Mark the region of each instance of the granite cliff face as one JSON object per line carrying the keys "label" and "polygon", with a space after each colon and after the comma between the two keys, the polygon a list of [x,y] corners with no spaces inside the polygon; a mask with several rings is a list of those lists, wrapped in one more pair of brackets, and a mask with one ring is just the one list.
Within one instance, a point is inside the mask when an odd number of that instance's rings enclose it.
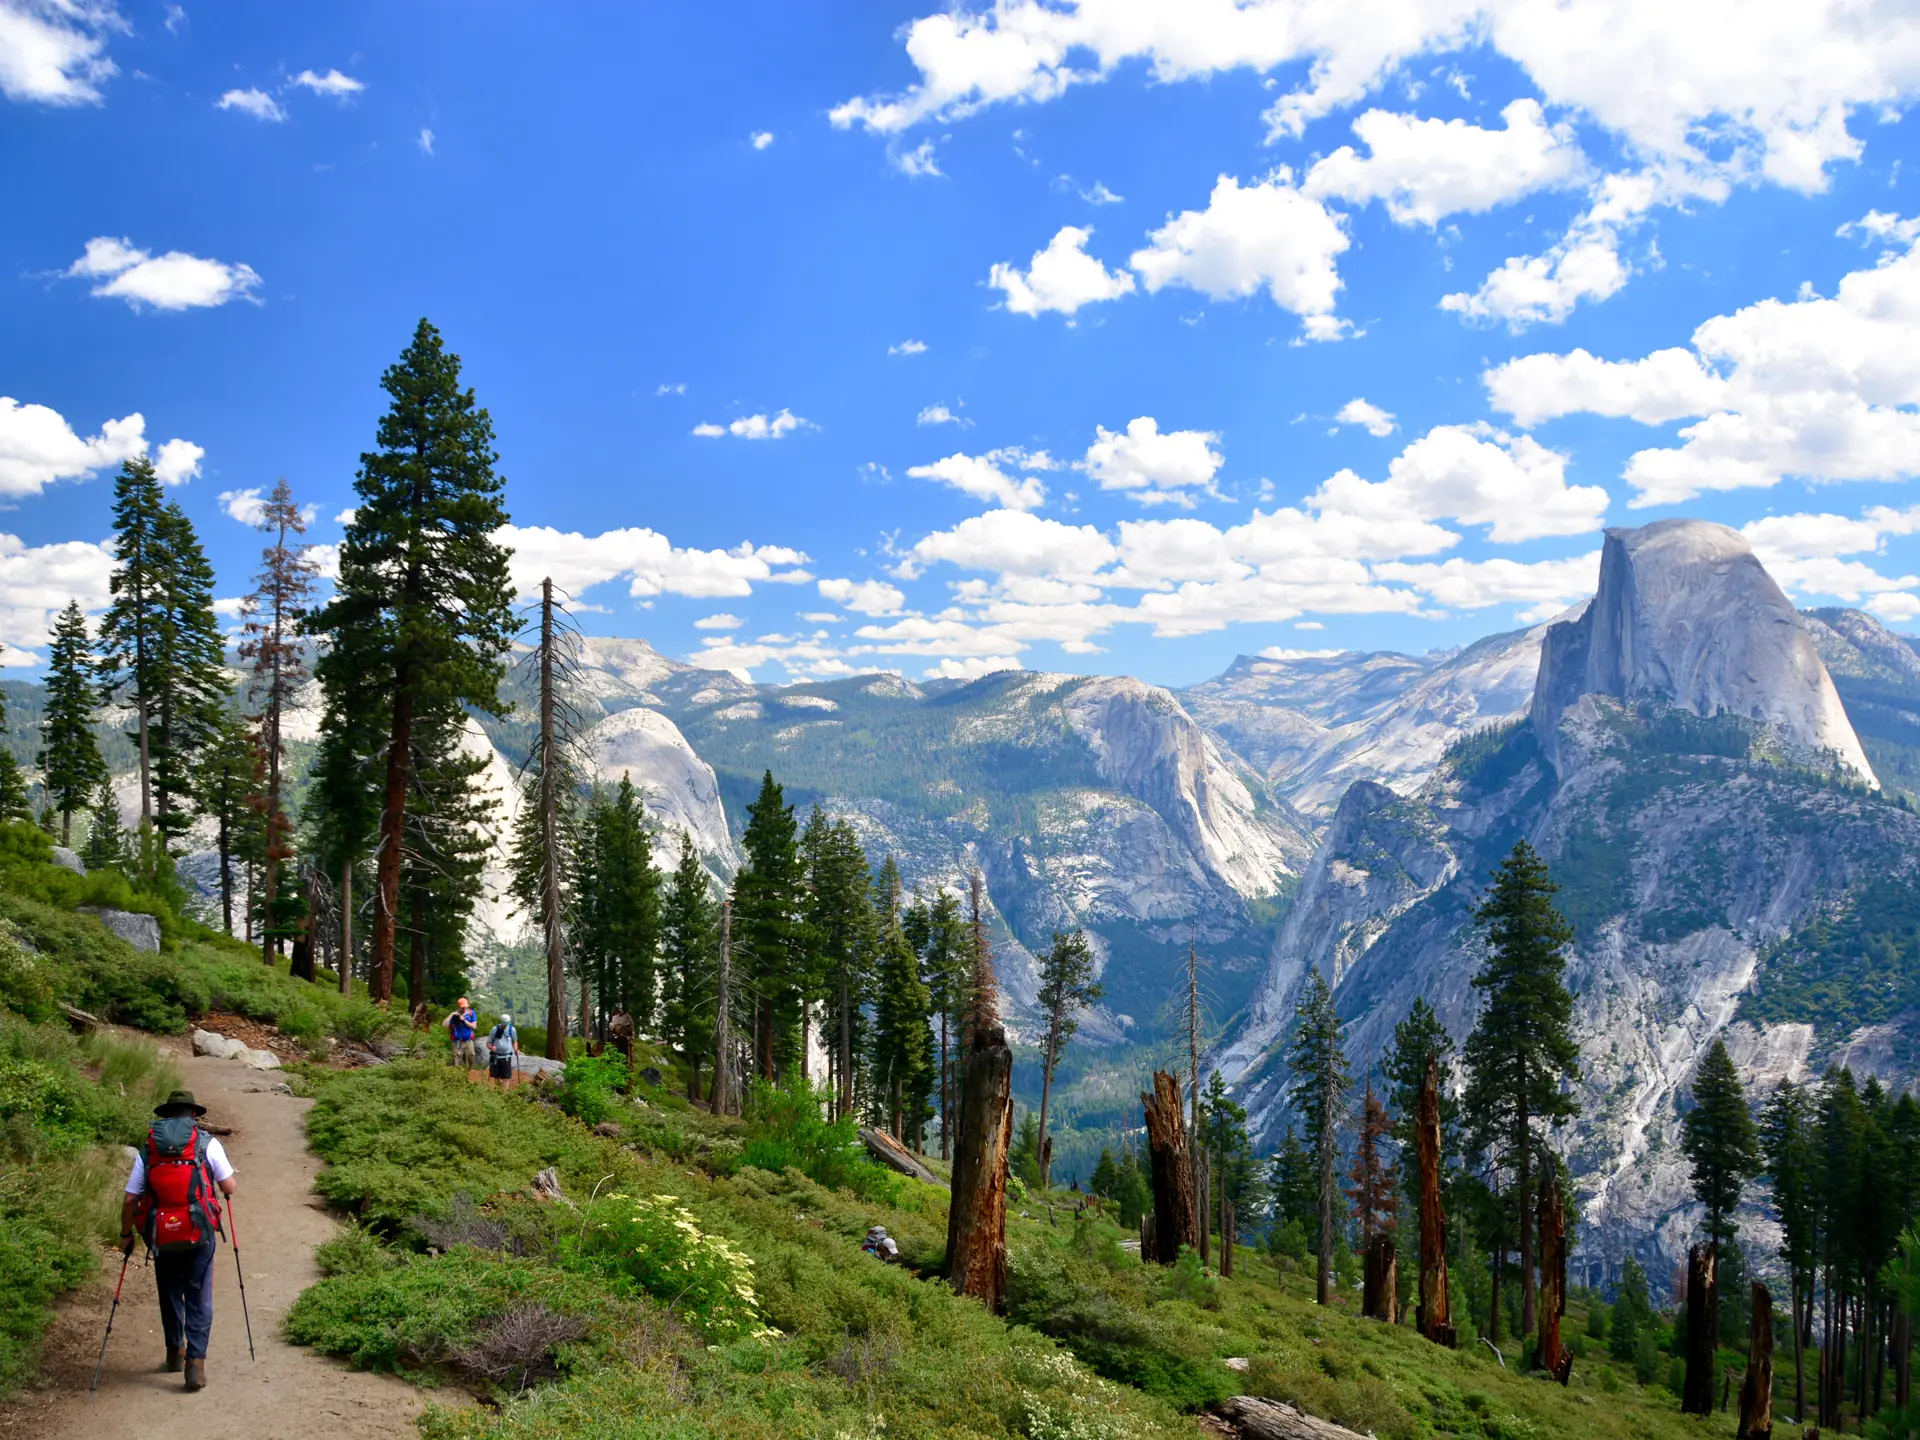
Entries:
{"label": "granite cliff face", "polygon": [[1854,915],[1879,886],[1902,890],[1920,874],[1920,818],[1869,788],[1865,758],[1809,634],[1738,539],[1719,527],[1666,524],[1610,534],[1600,594],[1585,615],[1548,631],[1538,691],[1554,723],[1520,722],[1457,747],[1416,797],[1395,797],[1372,785],[1350,788],[1306,873],[1256,996],[1216,1058],[1268,1135],[1286,1123],[1283,1048],[1300,982],[1311,965],[1332,978],[1356,1069],[1380,1057],[1415,997],[1425,997],[1459,1039],[1472,1027],[1482,942],[1470,917],[1492,869],[1521,837],[1539,849],[1562,887],[1558,902],[1577,930],[1568,972],[1581,1048],[1581,1120],[1558,1135],[1580,1189],[1582,1251],[1612,1278],[1628,1252],[1665,1267],[1695,1223],[1678,1138],[1678,1110],[1703,1051],[1723,1034],[1755,1093],[1842,1055],[1905,1082],[1898,1036],[1920,1032],[1920,1019],[1856,1007],[1814,1014],[1793,997],[1824,961],[1810,938],[1828,933],[1813,922]]}
{"label": "granite cliff face", "polygon": [[1552,626],[1546,633],[1531,709],[1535,730],[1550,758],[1557,758],[1560,719],[1584,695],[1610,696],[1632,704],[1646,698],[1699,716],[1734,715],[1762,723],[1791,751],[1828,752],[1868,784],[1878,783],[1808,629],[1737,531],[1704,521],[1668,520],[1635,529],[1607,530],[1596,597],[1580,619]]}

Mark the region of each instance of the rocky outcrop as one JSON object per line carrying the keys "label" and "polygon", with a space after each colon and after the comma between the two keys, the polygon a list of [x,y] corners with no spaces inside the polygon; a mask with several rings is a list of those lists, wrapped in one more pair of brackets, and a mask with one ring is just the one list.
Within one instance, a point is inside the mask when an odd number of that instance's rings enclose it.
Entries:
{"label": "rocky outcrop", "polygon": [[678,848],[678,833],[690,834],[704,859],[721,874],[730,874],[737,865],[714,769],[699,757],[671,719],[651,709],[630,707],[599,720],[582,736],[582,748],[591,760],[593,779],[610,786],[629,779],[641,794],[648,813],[665,839],[660,863],[670,866]]}
{"label": "rocky outcrop", "polygon": [[53,846],[51,854],[53,863],[75,874],[84,876],[88,873],[87,868],[78,853],[64,846]]}
{"label": "rocky outcrop", "polygon": [[1727,714],[1766,724],[1787,746],[1813,754],[1825,752],[1869,784],[1878,783],[1808,629],[1737,530],[1708,522],[1670,519],[1635,529],[1607,530],[1596,597],[1580,619],[1553,625],[1546,636],[1532,703],[1533,725],[1548,758],[1558,760],[1561,717],[1584,695],[1604,695],[1632,703],[1648,699],[1704,717]]}
{"label": "rocky outcrop", "polygon": [[83,907],[87,913],[95,915],[109,932],[139,951],[157,953],[161,947],[162,932],[158,919],[149,914],[97,907]]}
{"label": "rocky outcrop", "polygon": [[1245,898],[1273,895],[1281,878],[1293,870],[1284,836],[1260,821],[1252,792],[1224,760],[1220,751],[1169,692],[1125,677],[1085,681],[1072,688],[1063,705],[1068,724],[1092,748],[1099,773],[1113,788],[1142,802],[1164,821],[1200,864]]}

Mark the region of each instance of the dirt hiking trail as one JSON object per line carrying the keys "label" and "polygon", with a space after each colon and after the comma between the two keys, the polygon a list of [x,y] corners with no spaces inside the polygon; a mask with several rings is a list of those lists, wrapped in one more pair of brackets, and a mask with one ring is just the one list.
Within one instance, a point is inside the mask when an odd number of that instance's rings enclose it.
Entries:
{"label": "dirt hiking trail", "polygon": [[215,1264],[215,1311],[204,1392],[184,1393],[180,1375],[161,1372],[164,1349],[154,1278],[137,1247],[126,1280],[98,1394],[89,1402],[88,1389],[121,1260],[116,1250],[101,1275],[63,1305],[47,1340],[41,1385],[0,1410],[0,1436],[56,1440],[201,1440],[211,1435],[266,1440],[324,1435],[330,1440],[412,1436],[425,1394],[391,1377],[352,1371],[281,1338],[280,1321],[302,1290],[319,1278],[312,1252],[337,1229],[310,1188],[320,1163],[306,1148],[302,1119],[311,1102],[271,1091],[284,1077],[227,1060],[189,1056],[183,1043],[163,1045],[182,1073],[184,1083],[208,1109],[207,1123],[232,1129],[221,1139],[238,1176],[237,1217],[257,1361],[249,1361],[232,1249],[222,1243]]}

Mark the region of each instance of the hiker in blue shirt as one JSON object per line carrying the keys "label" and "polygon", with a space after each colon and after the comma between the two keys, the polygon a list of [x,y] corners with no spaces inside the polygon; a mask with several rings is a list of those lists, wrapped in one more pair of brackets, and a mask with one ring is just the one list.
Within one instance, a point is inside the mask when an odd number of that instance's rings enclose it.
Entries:
{"label": "hiker in blue shirt", "polygon": [[477,1014],[470,1006],[468,997],[459,997],[454,1011],[448,1015],[443,1023],[449,1031],[452,1046],[450,1064],[469,1070],[476,1067],[475,1037],[477,1029]]}

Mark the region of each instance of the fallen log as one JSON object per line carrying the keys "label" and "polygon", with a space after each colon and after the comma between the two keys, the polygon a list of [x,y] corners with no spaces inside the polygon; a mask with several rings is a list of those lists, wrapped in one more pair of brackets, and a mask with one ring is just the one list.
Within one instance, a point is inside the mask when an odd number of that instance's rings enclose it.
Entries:
{"label": "fallen log", "polygon": [[1235,1428],[1243,1440],[1368,1440],[1359,1433],[1334,1423],[1308,1415],[1282,1403],[1250,1396],[1234,1396],[1220,1403],[1215,1412]]}
{"label": "fallen log", "polygon": [[104,1023],[99,1017],[61,1001],[60,1008],[65,1018],[76,1033],[81,1033],[99,1026]]}
{"label": "fallen log", "polygon": [[934,1173],[887,1131],[872,1127],[860,1127],[857,1134],[873,1159],[899,1173],[942,1188],[950,1188],[948,1183]]}

